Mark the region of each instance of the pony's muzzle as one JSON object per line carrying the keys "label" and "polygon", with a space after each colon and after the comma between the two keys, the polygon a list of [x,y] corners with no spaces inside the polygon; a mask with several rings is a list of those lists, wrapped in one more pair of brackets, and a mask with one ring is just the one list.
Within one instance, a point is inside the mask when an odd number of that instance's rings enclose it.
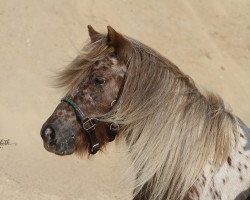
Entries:
{"label": "pony's muzzle", "polygon": [[74,131],[68,129],[62,128],[64,129],[57,128],[59,127],[58,122],[53,121],[52,123],[47,121],[43,126],[40,132],[42,139],[43,139],[44,147],[47,151],[54,153],[58,155],[67,155],[72,154],[75,150],[75,136]]}

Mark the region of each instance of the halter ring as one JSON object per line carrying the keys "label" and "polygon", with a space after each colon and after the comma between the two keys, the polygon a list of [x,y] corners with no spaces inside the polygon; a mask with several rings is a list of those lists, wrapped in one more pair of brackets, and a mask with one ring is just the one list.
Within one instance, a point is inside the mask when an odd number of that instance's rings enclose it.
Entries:
{"label": "halter ring", "polygon": [[117,100],[113,100],[111,103],[111,107],[113,107],[113,106],[116,101]]}
{"label": "halter ring", "polygon": [[119,125],[115,123],[111,123],[109,127],[110,129],[110,130],[114,131],[118,131],[120,127]]}

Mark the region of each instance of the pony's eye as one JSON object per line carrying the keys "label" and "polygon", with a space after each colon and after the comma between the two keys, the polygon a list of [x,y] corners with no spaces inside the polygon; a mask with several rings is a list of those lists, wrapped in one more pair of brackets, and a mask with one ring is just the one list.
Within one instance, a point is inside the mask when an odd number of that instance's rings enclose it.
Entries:
{"label": "pony's eye", "polygon": [[99,77],[94,77],[93,79],[93,83],[96,85],[101,85],[105,83],[107,81],[103,78]]}

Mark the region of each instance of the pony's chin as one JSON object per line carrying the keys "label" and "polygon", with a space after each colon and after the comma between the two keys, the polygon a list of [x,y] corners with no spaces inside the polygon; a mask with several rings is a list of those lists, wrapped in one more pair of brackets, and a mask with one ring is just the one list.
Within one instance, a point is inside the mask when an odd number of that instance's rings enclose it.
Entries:
{"label": "pony's chin", "polygon": [[58,146],[60,147],[55,146],[51,146],[45,143],[44,144],[44,148],[48,151],[57,155],[62,156],[70,155],[74,153],[75,151],[75,147],[69,148],[65,148]]}
{"label": "pony's chin", "polygon": [[59,152],[54,152],[55,154],[61,156],[71,155],[75,152],[73,151],[75,150],[71,151],[65,150],[67,151]]}

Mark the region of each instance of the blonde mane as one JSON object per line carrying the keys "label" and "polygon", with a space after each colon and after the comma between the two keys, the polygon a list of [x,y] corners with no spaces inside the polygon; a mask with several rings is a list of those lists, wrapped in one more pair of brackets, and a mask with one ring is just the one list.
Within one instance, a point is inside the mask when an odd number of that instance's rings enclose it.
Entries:
{"label": "blonde mane", "polygon": [[[171,62],[150,48],[130,38],[126,37],[130,43],[130,48],[126,53],[127,60],[124,62],[127,66],[127,71],[124,85],[119,98],[113,110],[101,119],[105,121],[115,121],[123,126],[121,133],[126,139],[134,167],[137,174],[135,189],[135,195],[139,193],[146,183],[150,196],[149,200],[163,199],[183,199],[189,190],[201,174],[206,164],[210,161],[217,169],[224,163],[233,147],[237,143],[239,135],[237,129],[235,117],[225,107],[223,100],[219,97],[209,92],[201,93],[190,78],[182,72]],[[114,48],[107,46],[105,36],[97,41],[86,46],[72,64],[59,75],[59,86],[67,86],[69,91],[73,91],[80,82],[86,71],[93,63],[104,58],[114,52]]]}

